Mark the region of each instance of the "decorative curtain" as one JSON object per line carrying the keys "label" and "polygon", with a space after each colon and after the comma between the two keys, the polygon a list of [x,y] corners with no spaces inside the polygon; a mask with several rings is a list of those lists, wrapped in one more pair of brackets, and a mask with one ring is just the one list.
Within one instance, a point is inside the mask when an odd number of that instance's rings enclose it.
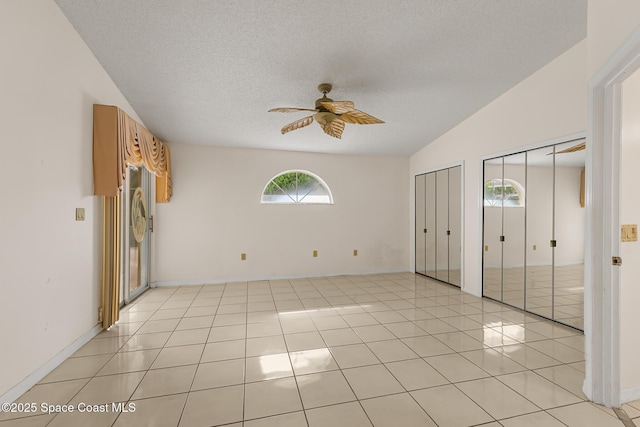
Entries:
{"label": "decorative curtain", "polygon": [[146,129],[117,107],[95,104],[93,108],[94,123],[93,136],[94,195],[103,196],[103,247],[102,270],[102,327],[108,328],[117,322],[119,315],[122,238],[121,204],[123,184],[128,166],[143,166],[156,175],[156,203],[169,202],[172,195],[170,157],[169,149]]}
{"label": "decorative curtain", "polygon": [[156,202],[160,203],[169,202],[172,195],[170,156],[169,148],[142,126],[117,107],[95,104],[93,108],[94,117],[93,150],[94,182],[94,195],[117,196],[122,190],[127,167],[144,165],[148,170],[156,175]]}
{"label": "decorative curtain", "polygon": [[116,323],[119,318],[120,282],[121,260],[121,194],[111,197],[107,196],[103,197],[103,243],[102,266],[102,293],[101,297],[102,317],[102,327],[107,328]]}

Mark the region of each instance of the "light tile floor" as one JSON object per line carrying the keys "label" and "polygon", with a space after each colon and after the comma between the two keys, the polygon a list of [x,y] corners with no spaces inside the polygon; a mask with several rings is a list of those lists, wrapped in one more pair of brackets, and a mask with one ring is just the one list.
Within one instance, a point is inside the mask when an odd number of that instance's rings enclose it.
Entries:
{"label": "light tile floor", "polygon": [[500,269],[496,268],[484,268],[484,295],[525,310],[582,330],[584,329],[584,264],[574,264],[574,265],[556,266],[547,265],[522,267]]}
{"label": "light tile floor", "polygon": [[[230,426],[234,427],[303,426],[506,426],[623,426],[612,410],[587,402],[581,391],[583,376],[583,337],[580,332],[463,292],[454,287],[411,273],[264,281],[151,289],[122,312],[119,324],[95,337],[17,401],[38,404],[36,413],[0,414],[0,427],[17,426]],[[42,402],[52,405],[87,404],[99,412],[40,413]],[[622,407],[640,427],[640,401]],[[113,410],[112,402],[136,411]]]}

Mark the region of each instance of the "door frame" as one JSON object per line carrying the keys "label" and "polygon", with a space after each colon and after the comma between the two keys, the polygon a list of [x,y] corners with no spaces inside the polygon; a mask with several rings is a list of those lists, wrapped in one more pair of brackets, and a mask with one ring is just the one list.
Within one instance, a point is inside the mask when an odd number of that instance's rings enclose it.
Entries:
{"label": "door frame", "polygon": [[586,374],[583,391],[590,400],[611,407],[620,407],[622,402],[639,398],[640,389],[625,393],[620,387],[620,271],[611,265],[611,257],[620,253],[619,181],[620,151],[621,142],[622,84],[631,74],[640,68],[640,29],[637,29],[609,58],[589,82],[588,111],[586,182],[585,190],[587,213],[586,259],[592,260],[585,272],[585,348]]}

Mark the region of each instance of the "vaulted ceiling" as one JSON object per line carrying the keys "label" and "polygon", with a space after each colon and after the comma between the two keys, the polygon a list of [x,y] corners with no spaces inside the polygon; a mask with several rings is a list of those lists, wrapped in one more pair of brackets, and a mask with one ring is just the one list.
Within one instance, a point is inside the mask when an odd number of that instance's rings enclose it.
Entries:
{"label": "vaulted ceiling", "polygon": [[[586,37],[587,0],[353,0],[349,1],[327,0],[55,0],[148,128],[166,142],[219,146],[248,147],[315,152],[410,156]],[[301,117],[306,113],[267,113],[273,107],[314,108],[314,101],[321,96],[316,87],[323,82],[333,83],[332,100],[354,100],[355,107],[383,120],[386,124],[364,125],[347,124],[341,140],[326,136],[316,124],[282,135],[279,128]]]}

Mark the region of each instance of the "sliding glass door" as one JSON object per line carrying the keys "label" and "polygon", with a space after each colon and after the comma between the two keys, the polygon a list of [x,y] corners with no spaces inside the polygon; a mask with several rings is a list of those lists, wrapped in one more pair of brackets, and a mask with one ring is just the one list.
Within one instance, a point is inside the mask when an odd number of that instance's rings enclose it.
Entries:
{"label": "sliding glass door", "polygon": [[122,241],[123,247],[122,273],[124,278],[121,282],[121,296],[120,301],[121,305],[126,304],[149,287],[150,217],[150,210],[152,201],[150,197],[151,175],[144,166],[134,167],[128,167],[123,194],[122,215],[123,237]]}

